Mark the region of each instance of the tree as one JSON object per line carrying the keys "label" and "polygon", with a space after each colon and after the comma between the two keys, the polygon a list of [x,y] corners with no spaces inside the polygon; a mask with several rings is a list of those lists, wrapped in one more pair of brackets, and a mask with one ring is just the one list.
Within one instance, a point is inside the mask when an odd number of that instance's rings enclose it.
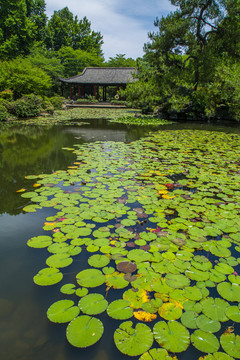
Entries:
{"label": "tree", "polygon": [[26,0],[27,12],[27,17],[32,21],[35,26],[35,31],[34,40],[38,42],[43,41],[45,41],[46,35],[47,15],[45,14],[46,8],[46,4],[44,0]]}
{"label": "tree", "polygon": [[116,56],[114,57],[110,57],[108,61],[106,63],[107,66],[112,67],[136,67],[137,63],[136,60],[135,60],[131,58],[125,58],[125,54],[116,54]]}
{"label": "tree", "polygon": [[102,54],[101,50],[101,46],[103,42],[100,32],[95,32],[91,30],[91,24],[86,17],[80,20],[75,16],[71,13],[67,7],[60,10],[55,11],[48,23],[48,36],[47,45],[49,49],[56,51],[60,50],[60,49],[65,46],[71,47],[75,50],[79,50],[78,49],[90,52],[94,50],[98,55]]}
{"label": "tree", "polygon": [[27,17],[27,8],[25,0],[1,0],[0,13],[0,58],[5,59],[10,58],[14,58],[21,54],[28,54],[31,47],[34,41],[35,26],[33,22]]}
{"label": "tree", "polygon": [[7,89],[13,90],[15,99],[23,95],[30,94],[42,95],[50,88],[52,84],[50,76],[47,75],[45,71],[36,66],[32,65],[31,61],[20,57],[16,59],[8,61],[2,61],[0,64],[0,91]]}

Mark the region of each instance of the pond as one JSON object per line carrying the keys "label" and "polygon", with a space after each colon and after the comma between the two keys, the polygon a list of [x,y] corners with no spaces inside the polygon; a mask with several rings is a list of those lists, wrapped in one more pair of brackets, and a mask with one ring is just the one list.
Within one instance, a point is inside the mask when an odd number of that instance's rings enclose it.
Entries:
{"label": "pond", "polygon": [[240,206],[240,135],[239,126],[175,124],[154,128],[115,124],[102,120],[91,120],[80,124],[45,126],[19,125],[9,128],[4,125],[0,126],[0,250],[0,358],[6,360],[74,360],[173,359],[196,360],[211,353],[207,360],[240,358],[240,275],[240,227],[238,218]]}

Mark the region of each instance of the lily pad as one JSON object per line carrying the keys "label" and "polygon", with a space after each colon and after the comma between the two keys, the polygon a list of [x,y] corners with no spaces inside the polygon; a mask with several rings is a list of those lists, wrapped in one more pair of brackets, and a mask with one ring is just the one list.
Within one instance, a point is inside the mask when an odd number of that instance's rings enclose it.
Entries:
{"label": "lily pad", "polygon": [[106,276],[106,284],[108,287],[112,287],[115,289],[121,289],[126,287],[127,285],[128,287],[129,282],[124,279],[124,273],[115,272],[113,273],[108,275],[104,275]]}
{"label": "lily pad", "polygon": [[214,333],[219,331],[221,329],[221,325],[219,321],[211,319],[203,314],[201,314],[196,320],[197,327],[201,330],[205,331],[206,332]]}
{"label": "lily pad", "polygon": [[226,308],[225,313],[229,319],[235,322],[239,322],[240,324],[240,307],[238,306],[228,306],[230,307]]}
{"label": "lily pad", "polygon": [[133,309],[130,306],[130,302],[126,300],[120,299],[118,300],[116,300],[109,304],[107,311],[108,315],[113,318],[119,320],[126,320],[132,317],[133,313]]}
{"label": "lily pad", "polygon": [[51,256],[47,258],[46,263],[49,267],[61,268],[66,267],[72,264],[73,260],[67,253],[63,253],[61,254],[57,254],[51,255]]}
{"label": "lily pad", "polygon": [[70,295],[75,293],[76,289],[75,290],[75,285],[73,284],[66,284],[62,286],[60,290],[63,294],[65,294]]}
{"label": "lily pad", "polygon": [[190,336],[188,331],[183,325],[176,321],[170,321],[167,323],[164,321],[160,321],[155,324],[153,330],[155,340],[157,341],[160,346],[171,352],[181,352],[185,351],[188,347],[190,343]]}
{"label": "lily pad", "polygon": [[[153,349],[151,349],[147,352],[142,355],[139,359],[140,360],[172,360],[173,358],[168,354],[167,350],[159,348],[155,349],[154,347]],[[178,358],[174,357],[175,360],[178,360],[176,359]]]}
{"label": "lily pad", "polygon": [[104,330],[102,322],[98,319],[85,315],[81,315],[72,320],[69,324],[66,331],[66,335],[68,340],[70,344],[76,347],[83,348],[89,347],[97,342],[102,336]]}
{"label": "lily pad", "polygon": [[35,284],[42,286],[48,286],[53,285],[61,281],[63,277],[63,275],[58,269],[54,268],[45,268],[41,270],[34,276],[33,280]]}
{"label": "lily pad", "polygon": [[109,264],[110,260],[106,255],[94,254],[96,255],[92,255],[88,260],[89,265],[93,267],[100,268],[104,267]]}
{"label": "lily pad", "polygon": [[210,333],[200,330],[195,330],[195,331],[191,336],[191,341],[194,346],[200,351],[207,353],[213,353],[218,351],[220,344],[219,346],[219,342],[216,336]]}
{"label": "lily pad", "polygon": [[96,315],[101,313],[105,311],[108,305],[108,303],[106,299],[104,299],[103,295],[95,293],[96,294],[89,294],[85,296],[80,299],[78,305],[82,312],[88,315]]}
{"label": "lily pad", "polygon": [[128,273],[133,273],[137,268],[136,264],[128,261],[123,261],[117,264],[117,270],[121,272]]}
{"label": "lily pad", "polygon": [[171,287],[174,288],[183,288],[190,285],[190,281],[185,275],[179,274],[167,274],[165,278],[166,278],[166,284]]}
{"label": "lily pad", "polygon": [[86,287],[88,288],[89,287],[93,288],[102,285],[105,281],[105,277],[100,270],[96,269],[85,269],[78,273],[76,276],[77,281],[80,286]]}
{"label": "lily pad", "polygon": [[227,321],[228,319],[225,313],[226,310],[229,305],[225,300],[218,298],[215,299],[211,297],[204,299],[201,301],[202,309],[203,314],[204,314],[211,319],[223,322]]}
{"label": "lily pad", "polygon": [[165,303],[159,308],[158,312],[160,316],[166,320],[175,320],[180,318],[182,314],[182,308],[183,307],[179,306],[179,303],[175,301],[176,302],[169,302]]}
{"label": "lily pad", "polygon": [[74,306],[74,302],[71,300],[61,300],[54,303],[48,308],[47,312],[47,316],[50,321],[57,323],[64,323],[68,322],[72,320],[79,315],[80,309],[76,306]]}
{"label": "lily pad", "polygon": [[130,321],[126,321],[121,324],[114,334],[114,341],[119,351],[126,355],[133,356],[138,356],[142,354],[150,349],[153,343],[153,335],[150,328],[146,325],[141,323],[137,323],[135,328],[133,328],[133,323]]}
{"label": "lily pad", "polygon": [[223,282],[219,284],[218,283],[217,289],[218,293],[225,299],[232,302],[240,302],[240,287],[238,284]]}
{"label": "lily pad", "polygon": [[36,248],[44,248],[50,246],[52,243],[52,238],[49,236],[36,236],[38,237],[34,237],[28,240],[27,244],[29,247]]}
{"label": "lily pad", "polygon": [[181,321],[184,326],[190,329],[197,329],[198,326],[197,325],[196,320],[199,315],[197,312],[191,311],[186,311],[182,314],[181,319]]}
{"label": "lily pad", "polygon": [[225,333],[221,335],[220,340],[221,345],[226,353],[235,358],[238,359],[240,358],[240,336],[233,333]]}

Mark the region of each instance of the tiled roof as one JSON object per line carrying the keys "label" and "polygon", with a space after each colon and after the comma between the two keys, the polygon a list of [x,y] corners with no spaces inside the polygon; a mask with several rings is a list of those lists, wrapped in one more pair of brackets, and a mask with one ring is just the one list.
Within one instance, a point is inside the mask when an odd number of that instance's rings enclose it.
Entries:
{"label": "tiled roof", "polygon": [[126,84],[132,82],[136,80],[132,74],[137,72],[135,68],[125,67],[106,67],[92,68],[86,67],[81,74],[67,79],[59,78],[59,80],[66,83],[79,84],[84,84],[107,85],[117,85]]}

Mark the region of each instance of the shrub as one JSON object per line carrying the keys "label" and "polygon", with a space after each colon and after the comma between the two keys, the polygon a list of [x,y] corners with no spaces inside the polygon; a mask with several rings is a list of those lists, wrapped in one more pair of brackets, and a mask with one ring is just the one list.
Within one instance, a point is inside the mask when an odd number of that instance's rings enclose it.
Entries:
{"label": "shrub", "polygon": [[5,90],[1,92],[0,93],[0,97],[1,99],[12,100],[13,96],[13,91],[9,89]]}
{"label": "shrub", "polygon": [[32,117],[40,115],[42,108],[42,99],[34,95],[28,95],[30,96],[25,96],[9,104],[9,112],[14,115],[20,118],[25,118]]}
{"label": "shrub", "polygon": [[0,103],[0,121],[4,121],[8,120],[9,116],[9,114],[5,106]]}
{"label": "shrub", "polygon": [[64,97],[58,96],[54,96],[50,98],[49,99],[49,100],[51,104],[54,108],[55,109],[61,109],[62,107],[63,102],[65,99]]}

